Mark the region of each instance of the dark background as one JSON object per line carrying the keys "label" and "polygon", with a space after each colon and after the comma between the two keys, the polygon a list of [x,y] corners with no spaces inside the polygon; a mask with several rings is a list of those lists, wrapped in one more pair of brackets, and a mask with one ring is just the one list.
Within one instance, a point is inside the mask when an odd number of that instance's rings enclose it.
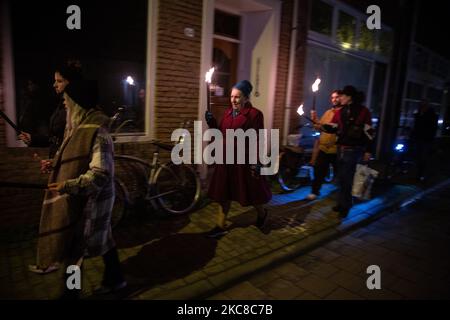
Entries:
{"label": "dark background", "polygon": [[[52,88],[55,67],[70,59],[80,59],[84,76],[97,81],[99,86],[99,103],[110,116],[119,105],[127,104],[136,109],[140,102],[138,96],[139,90],[145,87],[145,81],[147,18],[147,0],[119,1],[110,2],[105,0],[85,1],[76,0],[48,1],[16,1],[10,1],[16,93],[17,104],[20,108],[27,81],[31,79],[37,82],[44,93],[50,98],[55,96]],[[70,14],[66,13],[67,7],[74,4],[81,8],[81,30],[69,30],[65,24]],[[126,92],[124,81],[129,74],[135,79],[137,85]]]}

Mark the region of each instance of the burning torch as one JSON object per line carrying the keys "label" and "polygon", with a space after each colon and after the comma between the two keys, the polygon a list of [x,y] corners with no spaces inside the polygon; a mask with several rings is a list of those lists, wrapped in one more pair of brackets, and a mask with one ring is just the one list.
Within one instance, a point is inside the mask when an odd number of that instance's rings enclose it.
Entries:
{"label": "burning torch", "polygon": [[312,87],[313,94],[313,98],[312,111],[316,111],[316,93],[319,89],[319,84],[321,83],[321,79],[319,78],[317,78],[313,84]]}
{"label": "burning torch", "polygon": [[316,124],[316,120],[315,122],[314,120],[310,118],[305,115],[304,116],[303,104],[298,107],[297,112],[301,117],[303,117],[309,121],[314,124]]}
{"label": "burning torch", "polygon": [[205,80],[207,87],[207,111],[211,112],[210,99],[211,101],[210,92],[210,87],[212,76],[215,70],[213,66],[212,68],[210,68],[208,72],[206,72],[205,76]]}

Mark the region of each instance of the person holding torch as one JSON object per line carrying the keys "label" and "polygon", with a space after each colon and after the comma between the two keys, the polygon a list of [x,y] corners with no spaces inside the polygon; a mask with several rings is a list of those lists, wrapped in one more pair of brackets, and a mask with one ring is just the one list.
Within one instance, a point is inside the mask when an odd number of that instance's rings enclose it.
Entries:
{"label": "person holding torch", "polygon": [[[253,206],[256,210],[257,214],[256,227],[263,228],[268,218],[268,211],[262,206],[271,200],[272,194],[269,186],[264,177],[260,175],[260,166],[246,163],[242,164],[237,164],[235,159],[234,164],[215,164],[215,169],[209,186],[208,197],[220,204],[217,226],[208,232],[208,237],[217,238],[228,233],[229,225],[226,221],[226,218],[230,209],[231,201],[237,201],[243,206]],[[235,84],[232,89],[230,99],[231,104],[229,108],[225,110],[222,120],[218,124],[211,111],[206,111],[205,116],[206,121],[209,127],[219,129],[225,138],[227,129],[242,129],[245,131],[249,129],[253,129],[257,131],[264,128],[263,112],[253,107],[249,99],[252,88],[251,82],[244,80]],[[239,150],[234,146],[235,150],[234,155],[240,152],[244,152],[248,155],[249,147],[247,142],[244,150]],[[235,142],[224,139],[224,147],[229,143]]]}
{"label": "person holding torch", "polygon": [[333,90],[330,97],[331,108],[327,110],[319,120],[315,110],[311,110],[311,118],[314,122],[314,129],[321,131],[319,139],[316,141],[315,152],[317,149],[317,154],[312,161],[314,166],[314,179],[312,183],[312,188],[311,192],[307,197],[308,200],[315,200],[320,194],[320,190],[331,164],[337,173],[336,166],[337,145],[336,144],[337,138],[336,134],[324,132],[322,129],[323,124],[331,122],[335,114],[341,107],[340,101],[339,99],[341,92],[340,90]]}

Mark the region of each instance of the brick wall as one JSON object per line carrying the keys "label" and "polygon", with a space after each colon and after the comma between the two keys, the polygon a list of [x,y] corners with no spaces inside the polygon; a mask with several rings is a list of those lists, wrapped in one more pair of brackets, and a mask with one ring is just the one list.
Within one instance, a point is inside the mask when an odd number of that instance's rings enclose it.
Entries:
{"label": "brick wall", "polygon": [[277,76],[274,110],[273,121],[273,128],[278,128],[282,134],[284,128],[285,109],[287,101],[286,100],[286,95],[288,80],[289,61],[291,37],[291,33],[293,5],[293,0],[282,1],[281,21],[278,53]]}
{"label": "brick wall", "polygon": [[[185,119],[193,120],[197,119],[199,91],[199,83],[201,64],[201,37],[202,15],[202,0],[165,0],[159,2],[159,10],[156,71],[155,114],[156,135],[157,139],[168,141],[173,130]],[[195,30],[195,36],[191,38],[184,35],[184,30],[187,26]]]}
{"label": "brick wall", "polygon": [[[275,128],[279,128],[282,133],[284,130],[284,126],[285,108],[300,105],[303,99],[303,84],[306,54],[306,49],[308,9],[308,0],[299,0],[298,16],[297,23],[297,42],[295,52],[293,71],[293,76],[291,106],[287,106],[286,95],[288,81],[289,63],[289,59],[291,44],[291,29],[293,16],[294,4],[293,0],[282,1],[282,7],[280,33],[277,78],[273,126]],[[295,108],[291,110],[289,128],[288,132],[291,132],[298,123],[299,119]]]}
{"label": "brick wall", "polygon": [[[308,20],[309,0],[299,0],[298,8],[297,31],[297,43],[295,53],[294,73],[293,78],[292,96],[291,105],[294,106],[299,106],[303,102],[304,82],[304,75],[306,64],[307,37],[308,29]],[[293,133],[293,129],[299,124],[299,118],[294,107],[291,112],[289,129],[289,133]]]}

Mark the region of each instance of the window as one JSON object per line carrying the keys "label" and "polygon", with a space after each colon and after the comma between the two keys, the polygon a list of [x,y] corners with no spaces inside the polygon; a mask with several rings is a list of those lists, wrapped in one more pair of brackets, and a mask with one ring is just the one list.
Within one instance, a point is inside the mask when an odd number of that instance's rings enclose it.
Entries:
{"label": "window", "polygon": [[212,63],[216,69],[213,76],[213,85],[211,85],[211,92],[212,112],[218,120],[223,114],[223,110],[229,106],[229,96],[232,85],[236,82],[239,57],[240,29],[241,17],[218,10],[215,11],[214,28],[213,57]]}
{"label": "window", "polygon": [[427,72],[428,66],[429,54],[424,50],[418,47],[414,47],[412,62],[412,66],[415,70],[423,72]]}
{"label": "window", "polygon": [[369,52],[373,52],[375,49],[375,45],[376,39],[375,37],[376,33],[372,30],[368,29],[365,23],[365,21],[361,21],[360,36],[359,40],[358,49],[364,50]]}
{"label": "window", "polygon": [[438,57],[439,56],[434,56],[431,60],[430,73],[434,75],[443,79],[447,79],[446,78],[450,72],[449,64],[444,60]]}
{"label": "window", "polygon": [[441,90],[429,87],[427,89],[427,98],[429,101],[431,103],[440,105],[442,102],[443,91]]}
{"label": "window", "polygon": [[329,36],[331,36],[332,32],[333,7],[321,1],[315,0],[312,3],[312,10],[310,28],[313,31]]}
{"label": "window", "polygon": [[356,18],[344,12],[340,11],[339,14],[338,26],[336,34],[337,40],[344,48],[351,48],[354,44],[356,25]]}
{"label": "window", "polygon": [[[78,2],[81,12],[81,30],[69,30],[66,26],[66,21],[69,16],[65,11],[74,2],[65,0],[54,2],[24,2],[19,0],[10,2],[11,11],[16,97],[17,105],[16,110],[19,119],[30,95],[23,94],[33,88],[39,91],[39,99],[42,105],[46,105],[53,109],[56,105],[56,97],[52,87],[55,66],[64,62],[70,57],[80,61],[84,76],[89,79],[97,81],[99,92],[99,105],[110,117],[120,105],[126,108],[121,121],[130,120],[124,128],[125,132],[144,133],[145,113],[145,102],[147,30],[147,0],[139,0],[112,4],[106,0]],[[50,109],[45,112],[37,112],[42,123],[48,121]]]}
{"label": "window", "polygon": [[381,30],[379,34],[378,45],[379,53],[385,56],[389,57],[391,54],[392,49],[393,45],[393,35],[391,31],[385,31]]}
{"label": "window", "polygon": [[385,90],[386,77],[387,73],[387,65],[379,62],[375,62],[375,66],[373,82],[371,100],[371,109],[373,118],[380,118],[382,112],[384,92]]}
{"label": "window", "polygon": [[240,29],[240,16],[233,15],[216,9],[214,20],[214,34],[231,38],[235,39],[239,39]]}
{"label": "window", "polygon": [[371,63],[365,60],[348,55],[344,55],[338,52],[320,46],[312,45],[308,45],[307,51],[305,75],[304,80],[304,102],[305,108],[312,105],[312,101],[313,97],[311,87],[317,75],[322,79],[317,96],[317,112],[322,115],[327,109],[329,105],[329,96],[332,90],[342,88],[346,85],[355,85],[357,89],[363,91],[366,95],[368,94]]}
{"label": "window", "polygon": [[422,97],[423,86],[419,84],[411,82],[408,82],[407,85],[407,98],[410,99],[416,100],[420,100]]}

